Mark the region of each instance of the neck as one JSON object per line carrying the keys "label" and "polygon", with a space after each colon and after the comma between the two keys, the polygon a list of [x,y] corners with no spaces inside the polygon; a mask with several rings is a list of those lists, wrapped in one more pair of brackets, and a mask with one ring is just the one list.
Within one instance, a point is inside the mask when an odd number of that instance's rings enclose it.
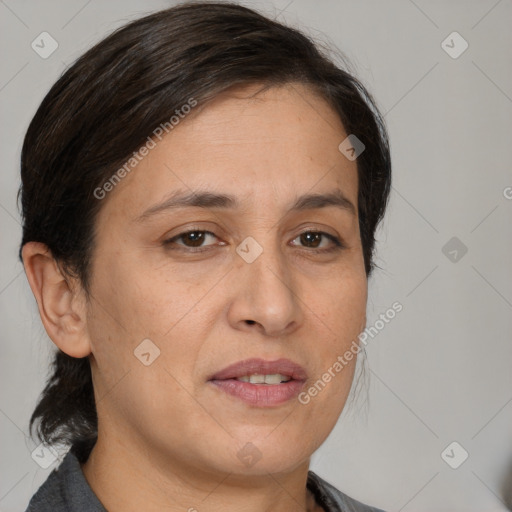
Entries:
{"label": "neck", "polygon": [[288,473],[251,475],[211,472],[190,465],[186,462],[173,460],[159,453],[153,453],[135,443],[124,444],[117,436],[109,437],[100,431],[97,442],[82,469],[89,484],[108,512],[144,510],[148,512],[166,510],[170,512],[186,510],[190,512],[218,512],[228,510],[243,510],[247,512],[275,511],[286,512],[307,511],[315,512],[323,510],[317,506],[313,497],[306,488],[309,459]]}

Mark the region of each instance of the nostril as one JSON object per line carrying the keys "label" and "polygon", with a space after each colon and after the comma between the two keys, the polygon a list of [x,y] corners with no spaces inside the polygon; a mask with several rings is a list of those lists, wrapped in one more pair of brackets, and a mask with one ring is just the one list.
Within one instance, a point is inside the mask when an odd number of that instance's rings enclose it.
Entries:
{"label": "nostril", "polygon": [[246,324],[247,323],[251,325],[255,323],[255,321],[250,320],[246,320]]}

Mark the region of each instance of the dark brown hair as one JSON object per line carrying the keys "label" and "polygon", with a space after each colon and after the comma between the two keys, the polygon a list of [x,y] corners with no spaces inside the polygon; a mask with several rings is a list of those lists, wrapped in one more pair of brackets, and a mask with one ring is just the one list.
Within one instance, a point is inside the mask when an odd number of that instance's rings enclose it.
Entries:
{"label": "dark brown hair", "polygon": [[[65,273],[79,279],[85,291],[89,295],[89,267],[94,248],[95,219],[103,203],[94,194],[146,140],[160,124],[165,122],[192,97],[201,106],[227,89],[240,85],[259,84],[269,87],[293,83],[303,83],[322,96],[339,116],[347,133],[356,135],[366,147],[357,159],[358,177],[358,212],[366,275],[372,274],[375,230],[386,209],[391,183],[390,150],[384,121],[370,94],[353,75],[337,64],[307,36],[245,7],[228,3],[186,3],[141,18],[117,30],[80,57],[51,88],[38,109],[26,133],[21,156],[21,198],[23,225],[21,248],[29,241],[44,242]],[[57,349],[51,375],[30,420],[30,432],[38,418],[38,438],[47,444],[68,443],[83,462],[97,439],[97,417],[88,356],[77,360]]]}

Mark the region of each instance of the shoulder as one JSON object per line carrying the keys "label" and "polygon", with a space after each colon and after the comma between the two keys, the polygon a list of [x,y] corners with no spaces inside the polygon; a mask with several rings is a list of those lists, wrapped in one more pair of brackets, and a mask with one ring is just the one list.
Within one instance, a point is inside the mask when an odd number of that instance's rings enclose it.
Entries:
{"label": "shoulder", "polygon": [[68,452],[59,466],[54,469],[32,497],[25,512],[70,512],[86,510],[92,512],[107,512],[88,484],[86,480],[78,460],[73,453]]}
{"label": "shoulder", "polygon": [[324,508],[326,512],[384,512],[383,510],[364,504],[352,498],[340,491],[317,475],[313,472],[309,470],[308,475],[307,487],[313,494],[317,502]]}

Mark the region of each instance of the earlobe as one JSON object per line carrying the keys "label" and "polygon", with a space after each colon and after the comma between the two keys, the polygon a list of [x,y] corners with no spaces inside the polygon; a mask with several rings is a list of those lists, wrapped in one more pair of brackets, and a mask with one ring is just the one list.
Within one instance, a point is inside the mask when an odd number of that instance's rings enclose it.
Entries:
{"label": "earlobe", "polygon": [[71,283],[71,278],[63,274],[47,245],[37,242],[28,242],[23,246],[22,256],[26,274],[32,291],[37,302],[40,315],[47,334],[58,347],[69,356],[79,358],[87,356],[92,352],[87,330],[85,300],[79,283]]}

